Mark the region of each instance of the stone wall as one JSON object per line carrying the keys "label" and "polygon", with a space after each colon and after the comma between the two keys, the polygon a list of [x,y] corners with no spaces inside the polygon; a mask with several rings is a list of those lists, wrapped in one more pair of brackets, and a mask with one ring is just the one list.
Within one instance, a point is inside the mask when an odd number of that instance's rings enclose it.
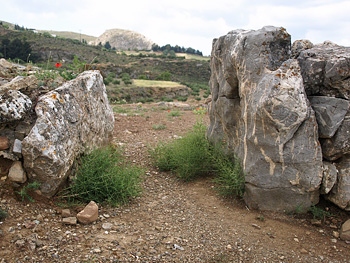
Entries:
{"label": "stone wall", "polygon": [[218,39],[214,39],[211,57],[211,75],[210,84],[212,95],[212,101],[210,107],[210,124],[207,137],[214,142],[225,142],[229,150],[235,154],[242,165],[246,180],[245,201],[250,208],[266,210],[293,211],[297,208],[306,210],[311,206],[318,203],[321,189],[323,194],[343,209],[350,210],[350,175],[346,174],[348,161],[349,145],[348,127],[349,111],[350,49],[327,42],[315,46],[309,41],[303,40],[297,41],[291,45],[291,38],[284,28],[270,27],[255,30],[235,30]]}

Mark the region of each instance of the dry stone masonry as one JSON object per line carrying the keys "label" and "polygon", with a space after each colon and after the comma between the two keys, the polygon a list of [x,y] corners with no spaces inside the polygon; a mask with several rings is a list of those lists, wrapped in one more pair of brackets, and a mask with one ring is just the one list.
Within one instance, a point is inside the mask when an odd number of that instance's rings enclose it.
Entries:
{"label": "dry stone masonry", "polygon": [[11,72],[18,72],[18,66],[1,59],[0,64],[0,78],[3,82],[0,88],[0,158],[1,176],[7,175],[13,182],[24,183],[27,179],[39,182],[41,186],[41,191],[45,196],[52,197],[66,181],[68,177],[74,168],[75,160],[83,153],[97,147],[107,144],[111,138],[114,126],[114,117],[113,112],[109,104],[102,76],[99,71],[86,71],[82,73],[74,80],[64,83],[59,87],[54,89],[39,85],[34,75],[23,77],[12,78]]}
{"label": "dry stone masonry", "polygon": [[350,48],[339,46],[328,41],[315,46],[309,40],[298,40],[291,45],[291,38],[284,28],[268,26],[258,30],[235,30],[213,41],[211,60],[211,77],[210,82],[212,97],[210,108],[210,124],[207,137],[214,142],[224,142],[242,164],[246,181],[245,201],[249,207],[263,210],[294,211],[299,208],[305,210],[319,201],[320,194],[324,194],[327,198],[343,209],[350,210],[350,113],[349,108],[350,86]]}

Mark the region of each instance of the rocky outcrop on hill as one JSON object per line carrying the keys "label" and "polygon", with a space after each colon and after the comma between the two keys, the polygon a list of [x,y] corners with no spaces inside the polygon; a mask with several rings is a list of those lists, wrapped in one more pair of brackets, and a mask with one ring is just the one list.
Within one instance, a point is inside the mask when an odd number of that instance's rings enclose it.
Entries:
{"label": "rocky outcrop on hill", "polygon": [[246,177],[246,190],[244,199],[249,207],[265,210],[294,211],[296,209],[307,209],[318,202],[321,188],[328,198],[343,209],[350,210],[349,141],[349,110],[350,48],[342,47],[328,42],[314,46],[309,40],[296,41],[291,47],[290,36],[284,28],[266,27],[259,30],[235,30],[213,41],[211,64],[212,72],[210,82],[213,98],[210,109],[210,126],[208,130],[208,138],[215,142],[226,141],[228,149],[234,153],[241,162]]}
{"label": "rocky outcrop on hill", "polygon": [[28,178],[41,184],[41,191],[45,196],[52,197],[65,182],[74,167],[75,161],[79,155],[96,147],[106,144],[109,140],[114,127],[114,117],[107,98],[106,91],[101,74],[97,71],[85,71],[72,81],[64,83],[61,87],[50,91],[43,87],[39,88],[34,80],[35,76],[23,77],[10,81],[0,87],[0,163],[1,171],[6,170],[11,171],[12,167],[16,166],[11,177],[22,183]]}
{"label": "rocky outcrop on hill", "polygon": [[116,29],[105,30],[105,32],[95,40],[95,45],[98,45],[100,42],[103,46],[108,41],[111,46],[117,50],[151,50],[153,42],[141,34],[130,30]]}

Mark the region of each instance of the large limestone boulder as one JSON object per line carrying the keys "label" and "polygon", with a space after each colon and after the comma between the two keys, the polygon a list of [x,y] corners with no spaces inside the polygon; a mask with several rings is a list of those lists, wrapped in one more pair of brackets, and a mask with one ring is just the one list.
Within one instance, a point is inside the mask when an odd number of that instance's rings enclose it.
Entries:
{"label": "large limestone boulder", "polygon": [[41,191],[47,196],[53,196],[65,182],[72,168],[73,163],[78,156],[85,151],[106,144],[109,140],[113,130],[114,124],[113,112],[109,105],[102,77],[98,71],[85,71],[75,79],[64,84],[55,90],[49,92],[39,98],[35,108],[37,119],[35,124],[27,137],[25,137],[22,143],[22,153],[24,161],[24,167],[29,178],[37,181],[41,183]]}
{"label": "large limestone boulder", "polygon": [[304,90],[303,79],[298,61],[290,58],[291,50],[290,36],[284,28],[272,27],[265,27],[260,30],[235,30],[218,39],[214,40],[211,57],[211,76],[210,83],[212,94],[212,102],[210,106],[210,125],[208,131],[208,138],[214,142],[226,142],[228,149],[232,151],[241,162],[245,174],[246,184],[245,201],[249,207],[265,210],[292,211],[298,208],[306,209],[319,201],[319,190],[323,174],[322,153],[318,137],[318,127],[314,111],[311,106]]}

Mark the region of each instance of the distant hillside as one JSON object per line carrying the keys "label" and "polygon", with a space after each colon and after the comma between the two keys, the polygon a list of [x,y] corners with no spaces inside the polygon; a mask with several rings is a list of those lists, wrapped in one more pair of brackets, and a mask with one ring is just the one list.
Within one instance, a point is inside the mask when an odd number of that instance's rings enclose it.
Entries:
{"label": "distant hillside", "polygon": [[103,45],[108,41],[111,46],[111,48],[115,48],[117,50],[151,50],[153,42],[141,34],[130,30],[116,29],[107,30],[100,36],[95,40],[94,44],[97,45],[100,43]]}
{"label": "distant hillside", "polygon": [[0,58],[3,57],[7,58],[9,45],[5,47],[1,44],[7,41],[13,42],[17,39],[28,42],[31,48],[30,55],[25,56],[22,63],[31,61],[40,65],[45,68],[54,68],[55,62],[64,61],[62,68],[70,68],[75,57],[77,57],[82,62],[91,64],[92,63],[107,76],[111,73],[118,74],[122,72],[128,73],[133,78],[138,78],[145,75],[149,80],[155,79],[164,72],[170,72],[172,81],[184,83],[197,83],[207,85],[210,76],[209,57],[196,56],[196,55],[176,57],[169,57],[165,56],[161,53],[141,51],[135,52],[116,52],[111,49],[107,49],[102,46],[95,46],[89,45],[78,40],[62,37],[55,37],[46,33],[36,33],[31,30],[19,30],[9,29],[9,26],[0,26]]}
{"label": "distant hillside", "polygon": [[78,40],[80,41],[84,40],[88,43],[93,42],[97,39],[97,37],[79,33],[66,31],[61,31],[43,30],[36,30],[41,33],[42,33],[46,32],[56,36],[65,38]]}

